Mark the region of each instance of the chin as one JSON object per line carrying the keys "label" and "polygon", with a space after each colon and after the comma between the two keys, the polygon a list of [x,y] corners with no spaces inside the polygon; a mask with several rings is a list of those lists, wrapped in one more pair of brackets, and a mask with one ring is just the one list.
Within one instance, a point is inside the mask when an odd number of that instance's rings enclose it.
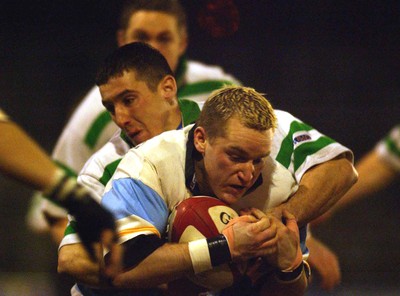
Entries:
{"label": "chin", "polygon": [[226,203],[226,204],[231,205],[237,202],[243,194],[238,194],[226,193],[222,193],[220,198],[219,199]]}

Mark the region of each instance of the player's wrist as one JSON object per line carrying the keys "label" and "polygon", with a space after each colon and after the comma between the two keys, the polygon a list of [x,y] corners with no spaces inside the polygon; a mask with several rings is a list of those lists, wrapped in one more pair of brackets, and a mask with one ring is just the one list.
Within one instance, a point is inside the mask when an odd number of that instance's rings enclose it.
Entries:
{"label": "player's wrist", "polygon": [[307,279],[310,277],[311,273],[311,269],[307,261],[301,261],[301,263],[296,267],[292,270],[288,271],[289,270],[279,270],[276,272],[276,276],[279,281],[289,283],[293,282],[299,279],[304,271],[305,274]]}
{"label": "player's wrist", "polygon": [[278,270],[276,273],[277,278],[281,281],[286,282],[291,282],[297,280],[300,276],[304,269],[304,264],[302,261],[298,266],[291,270]]}
{"label": "player's wrist", "polygon": [[43,194],[47,197],[53,200],[54,192],[58,190],[57,189],[59,186],[67,176],[67,175],[62,169],[57,167],[52,177],[52,179],[50,183],[48,185],[43,191]]}
{"label": "player's wrist", "polygon": [[296,256],[294,260],[290,266],[284,269],[281,270],[284,272],[291,272],[300,266],[303,262],[303,256],[302,252],[300,248],[300,246],[298,246]]}
{"label": "player's wrist", "polygon": [[189,243],[189,251],[192,264],[195,275],[196,274],[212,269],[212,268],[231,261],[231,255],[226,237],[221,234],[211,238],[196,240]]}
{"label": "player's wrist", "polygon": [[72,214],[77,211],[79,207],[88,196],[87,191],[83,186],[78,185],[75,177],[69,176],[66,172],[61,169],[57,169],[53,181],[52,185],[47,188],[43,193],[47,198],[65,208]]}

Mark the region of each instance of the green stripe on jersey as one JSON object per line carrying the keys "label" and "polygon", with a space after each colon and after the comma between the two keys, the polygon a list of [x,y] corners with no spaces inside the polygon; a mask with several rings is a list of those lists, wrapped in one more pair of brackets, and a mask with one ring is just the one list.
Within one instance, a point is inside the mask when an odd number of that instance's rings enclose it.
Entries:
{"label": "green stripe on jersey", "polygon": [[289,131],[287,135],[283,140],[281,144],[281,147],[277,155],[276,160],[284,166],[284,167],[289,168],[291,161],[292,156],[294,147],[293,146],[293,134],[300,131],[309,131],[313,129],[312,127],[304,123],[296,121],[293,121],[290,126],[290,127]]}
{"label": "green stripe on jersey", "polygon": [[389,136],[387,136],[384,141],[386,146],[390,153],[394,155],[398,158],[400,158],[400,148],[396,143],[393,138],[392,138]]}
{"label": "green stripe on jersey", "polygon": [[73,177],[77,177],[77,173],[72,169],[63,163],[59,162],[61,161],[55,160],[54,159],[55,164],[63,170],[68,176]]}
{"label": "green stripe on jersey", "polygon": [[323,148],[335,142],[334,140],[328,137],[324,136],[322,136],[317,140],[312,142],[308,142],[300,145],[294,152],[294,172],[296,172],[298,168],[302,165],[305,160],[307,156],[312,155],[316,153]]}
{"label": "green stripe on jersey", "polygon": [[102,132],[105,128],[112,120],[110,115],[108,111],[102,111],[98,116],[90,127],[85,137],[84,141],[87,146],[92,149],[94,148]]}
{"label": "green stripe on jersey", "polygon": [[112,162],[105,167],[102,177],[99,179],[100,183],[104,185],[105,186],[112,177],[119,163],[121,162],[122,158],[121,158]]}
{"label": "green stripe on jersey", "polygon": [[76,225],[77,225],[76,221],[69,221],[69,223],[66,228],[64,233],[64,237],[68,235],[77,233],[76,229]]}
{"label": "green stripe on jersey", "polygon": [[183,97],[195,95],[204,93],[208,93],[220,88],[226,85],[230,85],[234,84],[233,82],[226,80],[205,80],[207,81],[202,81],[185,85],[179,88],[178,93],[178,98],[183,98]]}
{"label": "green stripe on jersey", "polygon": [[288,169],[290,165],[293,157],[293,166],[294,172],[303,164],[307,156],[311,155],[316,153],[323,148],[335,142],[334,140],[326,136],[322,136],[316,140],[311,142],[306,142],[300,145],[294,150],[293,137],[294,134],[300,132],[307,132],[313,129],[312,127],[304,123],[297,121],[293,121],[290,126],[288,134],[281,143],[281,147],[277,155],[276,160]]}
{"label": "green stripe on jersey", "polygon": [[184,99],[178,99],[179,108],[180,108],[182,114],[183,120],[183,126],[186,126],[192,123],[193,123],[199,118],[200,114],[200,109],[197,103],[196,102]]}

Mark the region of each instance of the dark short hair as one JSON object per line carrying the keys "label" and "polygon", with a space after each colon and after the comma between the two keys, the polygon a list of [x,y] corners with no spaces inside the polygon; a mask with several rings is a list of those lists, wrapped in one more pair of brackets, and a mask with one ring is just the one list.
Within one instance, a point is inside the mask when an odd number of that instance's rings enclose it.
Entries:
{"label": "dark short hair", "polygon": [[96,84],[100,86],[105,84],[112,78],[118,77],[122,76],[125,72],[134,71],[138,80],[144,81],[151,90],[155,91],[160,81],[167,75],[174,75],[168,63],[164,57],[159,51],[147,44],[142,42],[134,42],[118,48],[108,55],[98,70],[96,77]]}
{"label": "dark short hair", "polygon": [[182,29],[185,33],[187,30],[187,20],[186,13],[184,9],[178,0],[126,0],[123,4],[120,15],[119,20],[119,29],[124,30],[128,28],[130,17],[135,13],[142,10],[149,11],[155,11],[168,14],[174,16],[177,21],[178,29]]}

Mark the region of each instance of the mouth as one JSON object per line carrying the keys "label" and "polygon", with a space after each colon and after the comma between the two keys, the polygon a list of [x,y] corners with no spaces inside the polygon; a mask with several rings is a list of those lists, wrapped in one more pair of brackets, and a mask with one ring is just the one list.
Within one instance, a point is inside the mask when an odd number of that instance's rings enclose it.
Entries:
{"label": "mouth", "polygon": [[247,189],[245,186],[239,185],[229,185],[229,187],[231,190],[235,195],[239,194],[243,194]]}
{"label": "mouth", "polygon": [[136,142],[135,139],[141,132],[140,130],[136,131],[126,131],[126,133],[130,139],[134,142]]}

